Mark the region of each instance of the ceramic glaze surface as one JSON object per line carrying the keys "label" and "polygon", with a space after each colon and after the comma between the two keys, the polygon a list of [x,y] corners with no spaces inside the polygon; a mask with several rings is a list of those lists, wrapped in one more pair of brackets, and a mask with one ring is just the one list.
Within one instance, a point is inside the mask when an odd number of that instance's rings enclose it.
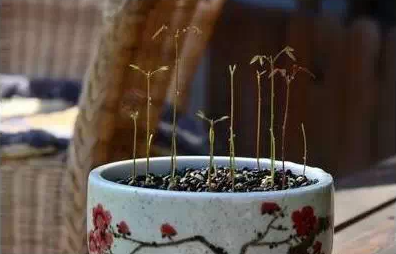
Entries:
{"label": "ceramic glaze surface", "polygon": [[[331,254],[333,235],[333,181],[331,176],[318,168],[306,167],[306,177],[319,179],[319,183],[309,186],[290,190],[266,192],[236,193],[204,193],[165,191],[132,187],[114,183],[113,181],[129,175],[132,161],[123,161],[105,165],[93,170],[89,176],[88,187],[87,222],[88,246],[91,254],[134,254],[203,254],[257,254],[261,253],[286,254]],[[209,157],[178,157],[178,168],[192,167],[199,168],[208,164]],[[150,159],[150,172],[155,173],[165,173],[169,171],[170,157]],[[257,160],[251,158],[236,158],[236,166],[254,168]],[[302,174],[303,166],[287,162],[285,167],[296,173]],[[227,166],[229,162],[229,157],[216,157],[215,164]],[[146,159],[138,159],[137,163],[139,172],[144,172],[146,165]],[[262,158],[261,167],[268,167],[270,161]],[[275,162],[279,168],[281,162]]]}

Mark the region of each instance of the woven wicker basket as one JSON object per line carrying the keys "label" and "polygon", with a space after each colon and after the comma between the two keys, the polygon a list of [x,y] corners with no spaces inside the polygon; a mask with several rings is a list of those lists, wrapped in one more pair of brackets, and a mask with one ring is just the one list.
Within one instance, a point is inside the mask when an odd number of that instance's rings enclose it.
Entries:
{"label": "woven wicker basket", "polygon": [[[5,0],[1,2],[0,15],[1,22],[0,37],[0,73],[19,74],[31,77],[42,77],[82,79],[89,63],[101,23],[100,4],[104,1],[98,0],[45,0],[41,1],[29,0]],[[54,254],[61,253],[60,242],[68,234],[61,227],[67,200],[65,193],[67,179],[66,154],[32,158],[20,160],[8,160],[1,161],[1,253],[14,254],[28,253],[33,254],[49,253]]]}
{"label": "woven wicker basket", "polygon": [[104,0],[71,0],[67,1],[53,0],[36,1],[32,0],[3,0],[1,10],[1,20],[2,28],[0,32],[2,47],[0,69],[1,73],[22,74],[32,77],[57,77],[81,79],[87,67],[94,44],[97,38],[101,22],[100,11],[100,5]]}

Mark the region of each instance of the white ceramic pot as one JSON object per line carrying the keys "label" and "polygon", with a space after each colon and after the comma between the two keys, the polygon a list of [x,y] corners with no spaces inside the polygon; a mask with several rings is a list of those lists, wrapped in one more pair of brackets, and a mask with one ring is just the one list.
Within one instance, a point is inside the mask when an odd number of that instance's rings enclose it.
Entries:
{"label": "white ceramic pot", "polygon": [[[306,167],[306,177],[315,178],[320,182],[310,186],[281,191],[240,193],[203,193],[156,190],[128,186],[115,183],[114,180],[128,176],[133,161],[121,161],[96,168],[90,173],[88,187],[87,221],[88,245],[90,253],[137,254],[248,254],[268,253],[277,254],[331,254],[333,235],[333,178],[319,168]],[[200,168],[208,164],[209,157],[178,157],[178,168]],[[155,173],[169,173],[170,156],[150,159],[150,172]],[[236,166],[254,168],[257,160],[251,158],[236,158]],[[288,162],[285,167],[300,175],[304,166]],[[216,165],[228,165],[229,157],[215,157]],[[137,163],[139,172],[144,172],[147,160],[138,158]],[[270,160],[262,159],[262,166],[268,168]],[[275,162],[279,168],[281,162]]]}

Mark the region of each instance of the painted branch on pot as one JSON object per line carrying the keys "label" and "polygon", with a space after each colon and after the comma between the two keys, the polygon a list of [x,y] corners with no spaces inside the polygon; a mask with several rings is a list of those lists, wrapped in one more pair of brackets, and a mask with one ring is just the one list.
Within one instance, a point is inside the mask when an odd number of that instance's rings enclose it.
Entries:
{"label": "painted branch on pot", "polygon": [[[281,208],[276,202],[263,202],[258,208],[262,217],[269,221],[262,231],[257,232],[253,232],[255,236],[249,241],[242,245],[238,253],[241,254],[246,254],[250,248],[264,248],[273,249],[282,246],[287,246],[287,254],[325,254],[322,250],[322,243],[315,238],[320,234],[332,229],[331,217],[316,217],[314,210],[311,206],[306,206],[292,212],[291,217],[293,229],[281,225],[287,219],[286,214],[287,207]],[[228,254],[228,252],[222,247],[210,242],[207,237],[200,235],[189,236],[178,239],[178,233],[175,226],[168,223],[160,224],[158,232],[165,241],[143,241],[133,237],[133,233],[125,221],[121,221],[114,227],[111,225],[112,221],[112,214],[100,204],[99,204],[92,209],[92,222],[93,228],[88,234],[88,246],[91,254],[113,254],[113,249],[114,241],[128,241],[131,245],[131,249],[124,254],[135,254],[146,249],[161,248],[180,246],[187,243],[196,243],[205,246],[212,254]],[[285,238],[275,241],[266,241],[267,236],[273,232],[278,232],[284,233]]]}

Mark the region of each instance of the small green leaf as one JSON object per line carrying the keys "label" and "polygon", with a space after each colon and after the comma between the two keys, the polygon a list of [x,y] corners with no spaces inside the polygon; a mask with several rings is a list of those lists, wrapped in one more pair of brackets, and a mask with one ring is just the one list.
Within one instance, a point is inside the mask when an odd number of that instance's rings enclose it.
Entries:
{"label": "small green leaf", "polygon": [[286,48],[285,48],[287,51],[294,52],[294,48],[290,47],[291,46],[286,46]]}
{"label": "small green leaf", "polygon": [[286,54],[294,61],[296,61],[296,58],[292,52],[295,50],[289,46],[288,45],[285,49]]}
{"label": "small green leaf", "polygon": [[206,119],[206,117],[204,113],[200,110],[196,113],[196,117],[197,116],[202,119]]}
{"label": "small green leaf", "polygon": [[214,123],[216,123],[227,120],[228,118],[229,120],[229,116],[222,116],[222,117],[214,121]]}
{"label": "small green leaf", "polygon": [[132,64],[128,65],[133,68],[135,70],[139,70],[140,71],[141,70],[139,66]]}
{"label": "small green leaf", "polygon": [[251,59],[250,64],[252,64],[256,62],[260,57],[261,56],[257,55],[255,56]]}
{"label": "small green leaf", "polygon": [[162,66],[157,70],[160,71],[165,71],[169,70],[169,67],[167,66]]}
{"label": "small green leaf", "polygon": [[131,118],[136,119],[137,119],[139,114],[138,111],[134,111],[136,112],[132,112],[130,115]]}
{"label": "small green leaf", "polygon": [[264,64],[264,58],[265,57],[261,56],[259,58],[260,65],[263,66]]}
{"label": "small green leaf", "polygon": [[236,68],[236,64],[232,65],[229,65],[229,70],[231,74],[233,74]]}
{"label": "small green leaf", "polygon": [[151,145],[153,137],[153,134],[150,134],[149,139],[149,145]]}

